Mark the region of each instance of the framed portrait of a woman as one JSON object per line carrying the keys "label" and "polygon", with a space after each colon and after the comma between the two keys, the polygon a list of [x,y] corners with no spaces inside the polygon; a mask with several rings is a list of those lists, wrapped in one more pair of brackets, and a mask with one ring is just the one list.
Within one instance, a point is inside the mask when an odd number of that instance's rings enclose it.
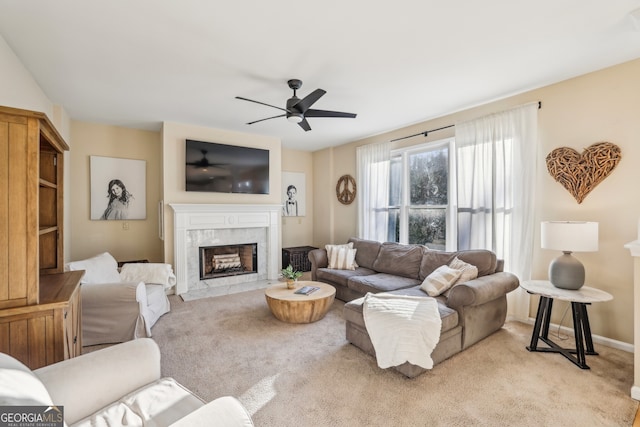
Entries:
{"label": "framed portrait of a woman", "polygon": [[91,220],[133,220],[146,219],[146,161],[141,160],[94,156],[90,156]]}

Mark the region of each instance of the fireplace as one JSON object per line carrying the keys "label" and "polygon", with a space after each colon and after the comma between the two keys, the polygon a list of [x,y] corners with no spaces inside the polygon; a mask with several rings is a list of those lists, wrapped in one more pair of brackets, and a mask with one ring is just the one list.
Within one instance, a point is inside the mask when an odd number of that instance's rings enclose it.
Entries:
{"label": "fireplace", "polygon": [[238,275],[249,274],[258,272],[258,247],[257,243],[249,243],[249,244],[209,246],[199,248],[200,274],[200,280],[204,280]]}
{"label": "fireplace", "polygon": [[[173,224],[174,228],[174,268],[177,280],[176,293],[186,300],[202,297],[221,295],[266,287],[273,281],[278,279],[280,260],[280,225],[281,205],[254,205],[178,204],[169,204],[174,212]],[[253,263],[241,273],[227,271],[224,276],[217,275],[211,278],[202,278],[202,273],[211,273],[212,267],[206,263],[213,263],[213,255],[205,255],[211,260],[201,263],[200,256],[201,248],[211,248],[224,246],[241,247],[255,243],[255,248],[250,250],[252,260],[244,260],[245,266]],[[225,257],[221,256],[218,263],[222,265]],[[221,252],[219,255],[235,255],[231,253]]]}

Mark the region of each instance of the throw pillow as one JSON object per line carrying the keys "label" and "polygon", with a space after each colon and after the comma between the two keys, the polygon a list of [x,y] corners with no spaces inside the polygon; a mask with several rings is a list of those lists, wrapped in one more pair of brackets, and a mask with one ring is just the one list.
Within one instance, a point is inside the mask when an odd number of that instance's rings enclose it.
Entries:
{"label": "throw pillow", "polygon": [[454,284],[462,283],[478,278],[478,268],[471,264],[465,262],[461,260],[457,257],[456,257],[449,263],[449,267],[461,271],[461,274]]}
{"label": "throw pillow", "polygon": [[122,282],[118,269],[117,261],[107,252],[101,254],[91,258],[83,260],[71,262],[67,265],[67,270],[70,271],[85,270],[85,273],[81,280],[81,284],[92,284],[115,283]]}
{"label": "throw pillow", "polygon": [[354,270],[358,266],[355,262],[355,257],[357,250],[352,248],[352,243],[345,245],[334,245],[338,247],[331,248],[331,250],[327,249],[328,264],[328,268],[332,269],[349,270]]}
{"label": "throw pillow", "polygon": [[450,288],[463,273],[459,270],[454,269],[446,265],[442,265],[435,270],[425,278],[419,289],[422,290],[432,297],[438,296]]}

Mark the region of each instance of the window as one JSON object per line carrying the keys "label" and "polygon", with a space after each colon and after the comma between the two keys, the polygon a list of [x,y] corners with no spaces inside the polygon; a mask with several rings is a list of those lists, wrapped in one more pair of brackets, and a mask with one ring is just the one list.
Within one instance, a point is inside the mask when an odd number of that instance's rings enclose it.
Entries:
{"label": "window", "polygon": [[431,249],[440,250],[453,250],[455,246],[455,227],[452,204],[454,199],[452,195],[453,163],[452,159],[453,147],[453,138],[444,140],[392,152],[390,169],[389,220],[387,241],[423,244]]}

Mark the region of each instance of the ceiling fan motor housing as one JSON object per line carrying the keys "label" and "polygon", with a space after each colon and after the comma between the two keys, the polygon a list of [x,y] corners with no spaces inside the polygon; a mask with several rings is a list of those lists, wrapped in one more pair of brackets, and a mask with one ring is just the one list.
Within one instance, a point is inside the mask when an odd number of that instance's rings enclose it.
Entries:
{"label": "ceiling fan motor housing", "polygon": [[286,111],[287,109],[286,117],[290,122],[299,123],[304,119],[303,113],[298,110],[295,106],[300,100],[297,96],[294,95],[286,101]]}

